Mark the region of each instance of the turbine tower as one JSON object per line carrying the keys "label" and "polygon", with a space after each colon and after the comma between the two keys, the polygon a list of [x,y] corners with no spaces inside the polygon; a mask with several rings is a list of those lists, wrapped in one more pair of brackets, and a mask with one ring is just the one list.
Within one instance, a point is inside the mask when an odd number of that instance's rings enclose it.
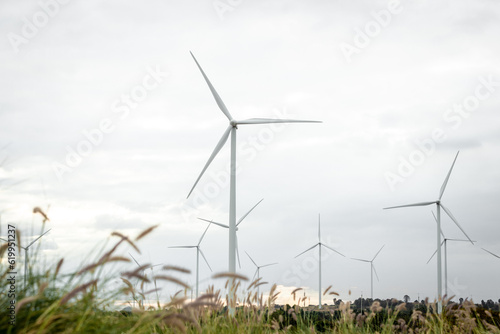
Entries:
{"label": "turbine tower", "polygon": [[435,203],[437,210],[437,219],[436,217],[437,225],[437,274],[438,304],[438,308],[437,312],[440,313],[442,309],[442,270],[441,247],[441,208],[447,214],[464,234],[471,243],[473,244],[472,240],[469,237],[461,227],[456,219],[448,209],[442,204],[441,199],[445,190],[450,176],[459,153],[459,150],[456,155],[452,165],[442,185],[440,190],[438,199],[434,201],[417,203],[384,208],[384,209],[389,209],[406,207],[434,205]]}
{"label": "turbine tower", "polygon": [[381,251],[385,245],[384,244],[371,260],[360,259],[356,258],[351,258],[351,259],[364,262],[370,263],[371,267],[371,298],[373,301],[373,274],[375,273],[378,282],[379,279],[373,263],[375,259]]}
{"label": "turbine tower", "polygon": [[[446,238],[441,229],[441,234],[443,238],[441,245],[442,247],[444,244],[444,266],[445,278],[444,276],[445,284],[445,295],[449,297],[448,292],[448,284],[447,286],[448,280],[447,259],[447,241],[452,241],[467,242],[470,240],[460,239],[454,239]],[[437,248],[436,250],[432,255],[427,262],[427,265],[437,252]],[[433,215],[435,220],[437,221],[437,219],[433,211],[432,213]]]}
{"label": "turbine tower", "polygon": [[319,308],[321,308],[322,307],[321,300],[322,293],[321,288],[321,248],[322,246],[327,248],[335,252],[344,257],[346,256],[344,255],[332,248],[328,246],[321,242],[320,221],[320,215],[318,215],[318,236],[319,242],[296,256],[294,257],[296,258],[314,248],[319,245],[319,256],[318,260],[319,266]]}
{"label": "turbine tower", "polygon": [[[260,268],[261,268],[278,264],[279,263],[274,263],[258,266],[256,263],[246,251],[245,252],[250,259],[256,267],[256,270],[254,275],[251,281],[252,282],[254,281],[255,277],[256,275],[257,277],[257,281],[260,277]],[[259,296],[260,295],[259,290],[259,285],[257,285],[257,296]]]}
{"label": "turbine tower", "polygon": [[[237,232],[241,223],[263,200],[262,198],[257,204],[256,204],[244,215],[240,218],[236,224],[236,230]],[[219,226],[225,228],[229,229],[229,226],[221,223],[216,222],[212,220],[208,220],[203,218],[197,218],[199,219]],[[239,266],[241,268],[239,253],[238,241],[237,234],[235,236],[236,249],[236,253]]]}
{"label": "turbine tower", "polygon": [[[229,272],[236,273],[236,131],[239,125],[269,124],[272,123],[322,123],[318,121],[307,121],[301,120],[279,119],[255,118],[240,121],[233,118],[224,103],[194,56],[190,51],[190,53],[204,78],[219,108],[229,121],[229,124],[194,184],[187,197],[189,197],[206,170],[231,135],[230,181],[229,219]],[[230,288],[229,299],[229,308],[230,314],[234,314],[235,294],[234,290]]]}
{"label": "turbine tower", "polygon": [[199,255],[201,254],[207,265],[211,271],[213,271],[212,270],[207,260],[200,247],[200,245],[207,231],[210,226],[210,224],[208,224],[208,225],[201,237],[197,245],[191,246],[172,246],[168,248],[195,248],[197,249],[196,268],[196,298],[198,298],[199,294]]}

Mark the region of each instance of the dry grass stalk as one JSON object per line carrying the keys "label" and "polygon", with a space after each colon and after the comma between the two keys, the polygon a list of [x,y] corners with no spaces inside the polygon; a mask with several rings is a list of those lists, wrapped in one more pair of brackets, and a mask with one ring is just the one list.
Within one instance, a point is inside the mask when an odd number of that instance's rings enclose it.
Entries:
{"label": "dry grass stalk", "polygon": [[3,258],[3,256],[5,252],[9,246],[8,243],[6,243],[0,246],[0,258]]}
{"label": "dry grass stalk", "polygon": [[20,309],[25,305],[34,301],[40,298],[40,295],[35,295],[37,296],[32,296],[24,298],[22,300],[18,302],[15,309],[15,313],[17,314]]}
{"label": "dry grass stalk", "polygon": [[249,291],[254,285],[258,284],[258,282],[263,278],[258,278],[256,279],[252,282],[248,288]]}
{"label": "dry grass stalk", "polygon": [[292,297],[293,295],[293,300],[295,301],[296,296],[296,292],[297,292],[304,289],[302,288],[298,288],[294,289],[291,293]]}
{"label": "dry grass stalk", "polygon": [[171,270],[180,272],[188,274],[192,273],[191,272],[190,270],[180,267],[167,265],[162,267],[163,270]]}
{"label": "dry grass stalk", "polygon": [[228,278],[237,279],[245,281],[248,281],[248,279],[246,276],[235,273],[227,272],[222,272],[224,273],[219,273],[212,276],[213,279],[224,278]]}
{"label": "dry grass stalk", "polygon": [[187,289],[191,288],[185,283],[174,277],[165,275],[159,275],[154,277],[156,278],[154,279],[160,280],[164,280],[172,282],[182,286],[186,289]]}
{"label": "dry grass stalk", "polygon": [[[124,235],[119,232],[114,231],[114,232],[111,233],[111,236],[117,236],[121,238],[123,242],[124,241],[128,242],[140,255],[141,253],[139,249],[129,238],[129,237]],[[117,245],[112,249],[114,250],[119,245]]]}
{"label": "dry grass stalk", "polygon": [[33,212],[34,214],[38,213],[44,218],[43,223],[47,222],[45,221],[50,221],[50,220],[46,214],[44,213],[40,207],[35,207],[33,208]]}
{"label": "dry grass stalk", "polygon": [[55,274],[54,272],[54,277],[56,277],[57,276],[64,261],[64,258],[61,258],[58,263],[56,267]]}
{"label": "dry grass stalk", "polygon": [[60,305],[64,305],[65,304],[78,293],[85,290],[89,287],[96,284],[98,280],[96,279],[81,285],[77,287],[70,292],[66,294],[66,295],[62,297],[59,303]]}
{"label": "dry grass stalk", "polygon": [[328,286],[330,287],[326,287],[328,288],[324,291],[323,296],[327,294],[328,292],[332,287],[332,285]]}
{"label": "dry grass stalk", "polygon": [[138,241],[150,233],[160,225],[155,225],[153,226],[148,228],[139,234],[135,239],[135,241]]}

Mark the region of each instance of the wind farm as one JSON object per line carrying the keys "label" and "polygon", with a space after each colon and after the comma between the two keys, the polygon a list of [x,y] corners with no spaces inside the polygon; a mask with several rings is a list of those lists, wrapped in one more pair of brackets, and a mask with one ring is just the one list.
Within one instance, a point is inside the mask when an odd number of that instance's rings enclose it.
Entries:
{"label": "wind farm", "polygon": [[227,333],[300,333],[391,332],[496,333],[500,327],[499,257],[500,139],[499,133],[500,79],[498,71],[500,7],[493,2],[334,2],[245,2],[218,0],[205,3],[170,2],[70,3],[60,0],[4,2],[0,5],[4,43],[1,49],[0,152],[0,271],[5,285],[0,294],[0,332],[39,333]]}

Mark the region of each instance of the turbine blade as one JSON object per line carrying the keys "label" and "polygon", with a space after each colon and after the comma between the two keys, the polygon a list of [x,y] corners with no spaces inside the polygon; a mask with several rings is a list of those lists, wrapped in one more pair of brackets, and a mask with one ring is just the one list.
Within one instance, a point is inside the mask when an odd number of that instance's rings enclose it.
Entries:
{"label": "turbine blade", "polygon": [[439,196],[439,200],[441,200],[442,197],[448,182],[450,176],[453,168],[458,156],[459,152],[460,151],[458,151],[453,162],[451,167],[448,173],[440,190]]}
{"label": "turbine blade", "polygon": [[249,282],[253,282],[258,272],[258,266],[253,276],[251,281]]}
{"label": "turbine blade", "polygon": [[249,214],[253,211],[255,207],[263,201],[263,199],[262,199],[256,204],[244,215],[240,218],[236,224],[237,227]]}
{"label": "turbine blade", "polygon": [[294,257],[296,258],[301,255],[314,248],[320,244],[315,244],[315,245],[309,248],[303,252],[299,254],[296,256]]}
{"label": "turbine blade", "polygon": [[137,260],[133,257],[131,253],[129,251],[129,254],[137,265],[139,266],[137,267],[141,267]]}
{"label": "turbine blade", "polygon": [[198,246],[169,246],[171,247],[167,247],[170,248],[195,248]]}
{"label": "turbine blade", "polygon": [[[437,218],[432,210],[431,211],[433,216],[437,224]],[[446,238],[441,228],[440,231],[440,232],[443,238],[446,239]]]}
{"label": "turbine blade", "polygon": [[385,243],[375,255],[372,260],[373,262],[375,259],[381,251],[385,246]]}
{"label": "turbine blade", "polygon": [[226,130],[219,141],[211,155],[208,160],[202,171],[194,184],[187,197],[188,199],[191,194],[199,181],[206,170],[215,157],[224,145],[226,142],[229,136],[232,127],[230,124]]}
{"label": "turbine blade", "polygon": [[197,218],[200,220],[204,221],[220,226],[225,228],[229,228],[229,226],[224,224],[219,223],[211,220],[209,220],[202,218]]}
{"label": "turbine blade", "polygon": [[[434,253],[433,253],[429,259],[426,264],[428,264],[430,261],[434,256],[434,254],[435,256],[437,252],[437,248]],[[442,245],[446,242],[445,241],[444,239],[441,243],[441,246],[444,246]]]}
{"label": "turbine blade", "polygon": [[318,239],[320,243],[321,241],[321,235],[320,220],[320,214],[318,214]]}
{"label": "turbine blade", "polygon": [[282,119],[277,119],[257,118],[253,118],[249,119],[240,121],[236,121],[237,125],[253,124],[261,124],[280,123],[322,123],[322,121],[302,120]]}
{"label": "turbine blade", "polygon": [[218,105],[220,109],[225,115],[228,119],[230,121],[233,119],[222,100],[213,86],[203,70],[196,59],[192,52],[190,52],[191,55],[196,63],[212,93],[213,97],[214,96],[215,100]]}
{"label": "turbine blade", "polygon": [[279,264],[277,263],[270,263],[272,264],[268,264],[260,266],[260,268],[261,268],[274,265]]}
{"label": "turbine blade", "polygon": [[372,267],[374,272],[377,279],[378,282],[379,280],[379,278],[374,265],[373,264],[372,262]]}
{"label": "turbine blade", "polygon": [[483,248],[480,248],[492,255],[498,258],[500,258],[500,256],[497,255]]}
{"label": "turbine blade", "polygon": [[49,229],[34,240],[27,246],[24,248],[28,248],[38,240],[42,237],[49,232],[50,232],[51,229]]}
{"label": "turbine blade", "polygon": [[239,268],[241,269],[241,264],[239,254],[238,239],[237,235],[236,233],[235,239],[236,253],[238,261]]}
{"label": "turbine blade", "polygon": [[345,255],[330,247],[322,243],[321,245],[322,245],[327,248],[335,252],[344,257],[345,257]]}
{"label": "turbine blade", "polygon": [[448,209],[442,204],[441,203],[439,204],[441,207],[447,214],[455,223],[467,238],[472,244],[474,244],[473,242],[463,229],[459,224],[458,222]]}
{"label": "turbine blade", "polygon": [[205,262],[211,271],[212,273],[212,269],[209,264],[203,252],[200,247],[197,247]]}
{"label": "turbine blade", "polygon": [[390,209],[406,207],[421,206],[425,206],[433,204],[437,203],[435,202],[437,201],[434,201],[430,202],[423,202],[411,204],[396,206],[388,207],[382,209],[386,210],[384,209]]}
{"label": "turbine blade", "polygon": [[353,258],[351,258],[351,259],[364,262],[370,263],[371,261],[363,259]]}
{"label": "turbine blade", "polygon": [[[445,240],[452,241],[456,241],[465,242],[469,242],[469,240],[461,239],[447,239]],[[477,241],[472,240],[472,242],[476,242]]]}
{"label": "turbine blade", "polygon": [[211,224],[209,223],[207,227],[201,237],[198,243],[198,247],[200,245],[203,239],[209,228]]}
{"label": "turbine blade", "polygon": [[258,266],[248,253],[245,251],[245,252],[250,259],[254,264],[257,268]]}

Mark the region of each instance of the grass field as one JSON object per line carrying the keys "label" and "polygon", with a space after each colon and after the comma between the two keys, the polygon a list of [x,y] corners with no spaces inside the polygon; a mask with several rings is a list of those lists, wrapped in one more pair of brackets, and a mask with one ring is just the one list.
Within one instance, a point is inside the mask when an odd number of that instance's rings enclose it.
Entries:
{"label": "grass field", "polygon": [[[295,298],[299,289],[293,292],[294,305],[276,306],[275,302],[280,292],[273,284],[268,297],[258,296],[256,291],[261,281],[250,282],[245,298],[240,298],[234,316],[229,316],[226,308],[229,288],[240,292],[242,283],[248,281],[246,277],[225,273],[214,275],[213,280],[226,280],[225,291],[215,290],[212,286],[196,300],[191,301],[185,296],[189,288],[181,279],[176,278],[177,274],[187,274],[187,270],[177,267],[165,266],[161,273],[153,277],[158,281],[166,281],[180,288],[179,292],[165,300],[158,299],[155,305],[143,305],[144,294],[155,294],[154,290],[141,294],[142,288],[133,285],[132,281],[148,282],[153,279],[142,274],[147,265],[120,274],[123,284],[114,291],[100,288],[111,278],[106,277],[105,268],[131,260],[118,254],[125,247],[138,248],[135,243],[153,231],[153,226],[133,239],[114,231],[111,240],[113,244],[98,255],[93,263],[83,265],[79,271],[70,275],[62,275],[63,259],[47,270],[38,273],[35,268],[29,274],[27,288],[20,282],[16,283],[15,299],[9,289],[9,267],[5,260],[12,249],[5,243],[0,248],[2,258],[1,281],[5,283],[0,295],[0,333],[274,333],[278,332],[305,333],[500,333],[498,311],[484,309],[467,300],[459,305],[444,299],[444,311],[439,315],[434,312],[435,305],[430,302],[411,306],[396,300],[389,306],[383,307],[377,300],[361,312],[348,302],[326,307],[320,310],[314,307],[300,306],[307,297]],[[130,306],[135,305],[130,311],[116,311],[115,303],[124,295],[128,296]],[[10,322],[15,318],[15,324]]]}

